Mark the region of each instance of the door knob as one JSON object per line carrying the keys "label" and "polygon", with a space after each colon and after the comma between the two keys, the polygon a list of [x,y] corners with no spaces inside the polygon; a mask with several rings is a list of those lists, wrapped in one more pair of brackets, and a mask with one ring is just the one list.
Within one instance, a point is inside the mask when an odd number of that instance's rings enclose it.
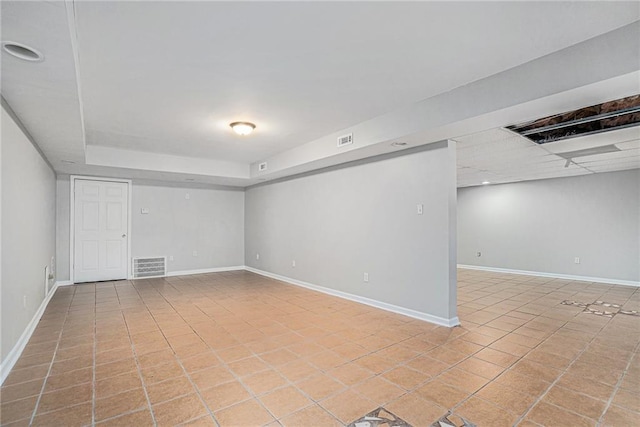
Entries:
{"label": "door knob", "polygon": [[122,234],[122,238],[125,238],[126,236],[126,234]]}

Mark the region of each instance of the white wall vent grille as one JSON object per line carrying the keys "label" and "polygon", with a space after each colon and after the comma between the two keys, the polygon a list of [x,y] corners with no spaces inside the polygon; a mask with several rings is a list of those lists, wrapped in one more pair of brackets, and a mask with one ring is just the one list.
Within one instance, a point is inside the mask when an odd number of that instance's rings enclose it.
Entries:
{"label": "white wall vent grille", "polygon": [[135,278],[158,277],[166,276],[166,257],[151,257],[147,258],[133,258],[133,277]]}
{"label": "white wall vent grille", "polygon": [[263,162],[258,165],[258,171],[263,171],[267,170],[267,162]]}
{"label": "white wall vent grille", "polygon": [[337,140],[337,147],[341,147],[347,145],[349,145],[353,143],[353,134],[351,133],[338,137]]}

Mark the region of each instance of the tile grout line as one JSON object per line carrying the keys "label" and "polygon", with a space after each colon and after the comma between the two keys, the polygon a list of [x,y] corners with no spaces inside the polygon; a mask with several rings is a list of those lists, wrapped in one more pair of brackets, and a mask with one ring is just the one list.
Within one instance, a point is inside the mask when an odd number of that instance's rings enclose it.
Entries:
{"label": "tile grout line", "polygon": [[[475,395],[480,391],[492,383],[507,372],[511,371],[516,364],[521,361],[530,353],[552,337],[568,323],[571,321],[567,319],[562,326],[556,328],[552,334],[548,336],[543,340],[538,343],[535,347],[531,348],[522,356],[511,355],[518,358],[514,362],[507,367],[497,376],[492,379],[484,385],[474,392],[472,393],[466,398],[459,402],[450,409],[452,413],[458,408],[471,399],[471,397],[475,397],[485,401],[487,401],[481,397]],[[542,316],[542,313],[534,318],[529,320],[522,325],[515,329],[511,331],[502,331],[507,332],[504,336],[493,341],[494,342],[507,336],[513,333],[518,329],[524,326],[530,322]],[[537,403],[539,399],[531,405],[525,414],[516,419],[514,425],[517,425],[521,420]],[[547,390],[551,388],[555,383],[554,381],[547,389]],[[575,319],[579,313],[576,313],[572,319]],[[500,407],[494,403],[488,402],[495,406]],[[484,347],[489,349],[491,344]],[[480,326],[484,326],[491,321],[490,321]],[[546,392],[539,398],[541,399],[546,393]],[[580,356],[576,356],[574,360],[578,360],[576,359]],[[585,346],[584,352],[588,346]],[[509,354],[511,353],[504,352],[503,353]],[[569,365],[564,370],[568,369]],[[510,310],[512,311],[518,311],[517,310]],[[501,351],[494,349],[492,350]],[[556,381],[562,376],[561,375]]]}
{"label": "tile grout line", "polygon": [[[47,372],[44,381],[37,399],[34,408],[32,415],[30,418],[29,424],[31,427],[36,416],[38,407],[41,399],[44,393],[45,388],[53,366],[60,343],[62,336],[64,328],[64,324],[66,323],[67,319],[74,296],[75,298],[75,293],[76,289],[74,287],[74,292],[69,302],[61,327],[53,354],[48,371]],[[55,296],[55,294],[52,298],[52,301]]]}
{"label": "tile grout line", "polygon": [[96,379],[96,366],[97,332],[97,288],[94,288],[94,299],[93,334],[93,344],[92,383],[92,414],[91,425],[95,427],[96,419]]}
{"label": "tile grout line", "polygon": [[606,404],[604,409],[600,417],[597,421],[597,426],[602,425],[603,420],[608,410],[612,404],[615,397],[619,391],[622,383],[632,363],[634,358],[637,357],[638,350],[640,349],[640,343],[638,343],[632,351],[628,362],[627,363],[622,375],[621,376],[614,387],[614,389]]}
{"label": "tile grout line", "polygon": [[[211,418],[218,427],[221,426],[212,411],[202,396],[200,390],[193,381],[189,372],[186,370],[179,357],[171,345],[159,324],[153,312],[149,307],[137,288],[133,282],[131,283],[140,297],[141,300],[162,335],[169,346],[173,354],[176,361],[180,366],[182,370],[203,405],[207,410]],[[178,312],[170,301],[162,294],[158,292],[162,297],[184,321],[183,316]],[[195,330],[185,320],[185,322],[194,333],[199,336]],[[177,399],[184,396],[178,396],[167,401],[169,401]],[[185,421],[185,423],[193,420],[194,419]]]}
{"label": "tile grout line", "polygon": [[[588,342],[585,346],[573,359],[565,368],[561,374],[547,387],[544,391],[529,407],[524,413],[519,416],[514,425],[518,425],[522,422],[538,403],[540,403],[543,399],[549,392],[564,376],[567,372],[578,360],[582,356],[597,337],[600,332],[605,328],[606,324],[604,324],[598,331]],[[578,312],[574,318],[576,318],[582,312]],[[563,327],[569,322],[568,320]],[[568,410],[572,412],[574,411]]]}
{"label": "tile grout line", "polygon": [[[218,359],[225,368],[249,393],[252,398],[259,402],[260,405],[279,423],[280,418],[276,417],[262,402],[260,398],[242,381],[242,377],[238,375],[231,369],[229,367],[228,363],[218,355],[216,350],[207,345]],[[289,386],[297,390],[310,400],[312,403],[303,407],[299,408],[293,412],[282,417],[281,418],[291,415],[305,409],[313,406],[314,404],[319,405],[319,402],[312,398],[296,386],[296,384],[286,377],[281,375],[285,379],[286,384],[280,387],[277,387],[263,394],[265,396],[270,394],[275,391],[283,389]],[[252,356],[247,356],[247,357],[232,361],[233,362],[246,359],[250,357],[257,357],[269,367],[275,371],[280,375],[278,368],[261,358],[259,354],[247,347],[247,349],[251,352]],[[279,335],[278,336],[286,335],[288,333],[293,333],[299,335],[302,339],[304,337],[282,323],[276,321],[276,322],[290,331]],[[217,410],[219,411],[229,408],[245,401],[240,401]],[[322,408],[329,414],[342,424],[337,417],[323,407]],[[169,301],[163,296],[168,304],[174,307],[175,312],[182,317],[170,301]],[[298,360],[304,361],[305,358],[299,356]],[[246,347],[244,342],[238,342],[244,347]],[[342,383],[347,389],[351,386]],[[192,329],[195,334],[199,336],[199,335],[196,331]],[[259,371],[251,375],[257,374],[264,371]],[[208,317],[210,318],[209,314],[202,312]],[[190,382],[199,390],[193,383],[190,378]],[[205,405],[209,410],[209,408],[205,401]],[[217,323],[214,318],[211,320]],[[223,329],[227,329],[222,326]],[[186,374],[190,377],[190,374]],[[263,353],[268,353],[268,351]]]}
{"label": "tile grout line", "polygon": [[[154,426],[157,426],[157,422],[155,416],[148,393],[138,358],[138,355],[135,348],[132,338],[128,320],[120,308],[121,315],[124,321],[126,327],[129,340],[134,357],[137,372],[142,384],[142,389],[145,396],[152,420]],[[120,306],[120,296],[118,293],[116,287],[116,294]],[[132,282],[127,280],[130,284]]]}

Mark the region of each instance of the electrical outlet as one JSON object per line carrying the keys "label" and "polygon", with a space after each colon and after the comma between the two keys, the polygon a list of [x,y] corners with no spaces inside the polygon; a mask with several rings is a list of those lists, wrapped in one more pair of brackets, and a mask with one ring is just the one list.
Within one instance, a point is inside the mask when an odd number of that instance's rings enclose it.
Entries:
{"label": "electrical outlet", "polygon": [[576,264],[580,264],[580,259],[579,257],[575,257],[574,259],[574,263]]}
{"label": "electrical outlet", "polygon": [[188,193],[185,194],[185,199],[188,200],[190,199],[190,194]]}
{"label": "electrical outlet", "polygon": [[423,213],[424,208],[423,204],[417,204],[417,213],[418,215],[422,215]]}
{"label": "electrical outlet", "polygon": [[169,256],[169,261],[174,261],[174,256],[172,255]]}
{"label": "electrical outlet", "polygon": [[193,257],[197,257],[198,256],[198,252],[194,250],[192,254],[193,254]]}
{"label": "electrical outlet", "polygon": [[479,250],[476,254],[477,257],[481,257],[482,254]]}
{"label": "electrical outlet", "polygon": [[295,268],[296,266],[296,261],[294,260],[292,260],[292,267]]}
{"label": "electrical outlet", "polygon": [[363,276],[363,281],[366,283],[370,282],[369,281],[369,273],[367,273],[365,272]]}
{"label": "electrical outlet", "polygon": [[258,253],[256,253],[256,260],[259,260],[260,258],[260,254]]}

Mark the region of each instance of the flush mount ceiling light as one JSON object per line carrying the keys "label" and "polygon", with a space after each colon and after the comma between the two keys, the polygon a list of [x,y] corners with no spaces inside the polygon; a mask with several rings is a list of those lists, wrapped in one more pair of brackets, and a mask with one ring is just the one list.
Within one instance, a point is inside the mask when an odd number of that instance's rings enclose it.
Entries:
{"label": "flush mount ceiling light", "polygon": [[7,53],[17,58],[28,61],[35,62],[39,62],[44,60],[44,56],[36,50],[26,45],[20,43],[9,41],[5,41],[7,42],[2,42],[2,49]]}
{"label": "flush mount ceiling light", "polygon": [[490,181],[483,181],[482,183],[483,185],[487,185],[490,184]]}
{"label": "flush mount ceiling light", "polygon": [[255,124],[248,122],[234,122],[230,124],[230,126],[236,134],[244,136],[251,134],[256,127]]}

